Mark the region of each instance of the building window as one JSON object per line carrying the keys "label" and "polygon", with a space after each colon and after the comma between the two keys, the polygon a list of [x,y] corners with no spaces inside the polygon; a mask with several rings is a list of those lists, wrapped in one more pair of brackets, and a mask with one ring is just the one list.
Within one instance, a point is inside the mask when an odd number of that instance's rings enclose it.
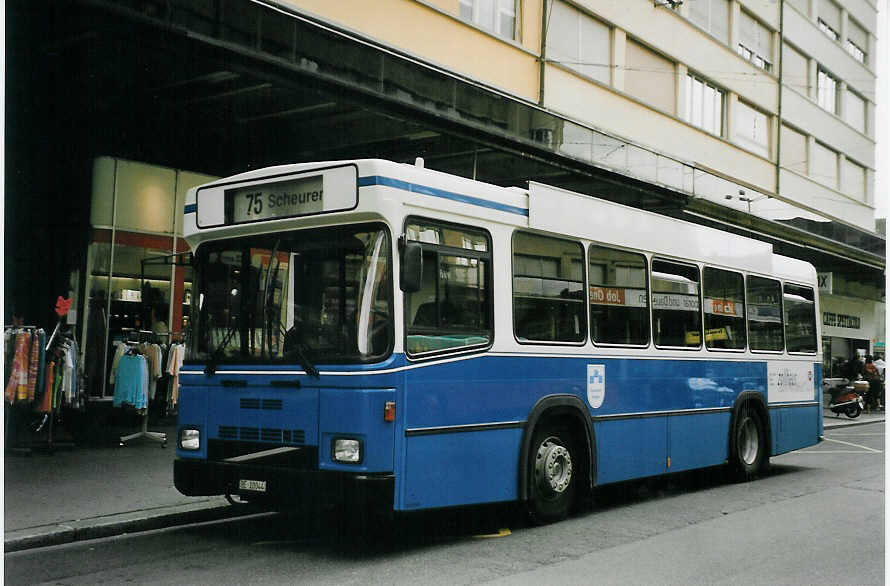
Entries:
{"label": "building window", "polygon": [[807,136],[784,125],[781,127],[781,167],[797,172],[802,175],[806,175],[808,171]]}
{"label": "building window", "polygon": [[740,21],[739,31],[740,41],[736,51],[744,58],[758,67],[767,71],[772,71],[772,34],[768,29],[742,10]]}
{"label": "building window", "polygon": [[428,353],[461,350],[488,345],[492,339],[491,255],[488,234],[478,229],[451,225],[432,220],[410,219],[405,228],[407,239],[422,243],[423,265],[421,290],[405,295],[406,349],[410,355],[424,355]]}
{"label": "building window", "polygon": [[866,169],[862,166],[846,158],[843,164],[844,169],[843,178],[842,192],[860,201],[865,201],[866,197],[866,193],[865,189],[866,183]]}
{"label": "building window", "polygon": [[693,125],[717,136],[722,136],[723,130],[724,92],[705,81],[693,75],[688,74],[685,81],[686,85],[686,101],[683,118]]}
{"label": "building window", "polygon": [[654,107],[672,114],[676,113],[676,66],[674,62],[653,51],[639,43],[628,39],[626,45],[625,91],[629,94]]}
{"label": "building window", "polygon": [[862,133],[866,133],[866,109],[867,107],[865,99],[854,92],[848,89],[846,93],[846,100],[844,117],[846,122]]}
{"label": "building window", "polygon": [[698,267],[694,266],[659,260],[653,260],[651,273],[653,333],[656,346],[695,348],[701,347],[700,284]]}
{"label": "building window", "polygon": [[689,17],[691,21],[724,43],[729,43],[729,4],[728,0],[697,0],[694,2],[690,2]]}
{"label": "building window", "polygon": [[548,22],[546,48],[548,60],[556,62],[583,75],[606,84],[610,83],[610,28],[604,24],[562,2],[553,2]]}
{"label": "building window", "polygon": [[809,94],[810,83],[809,74],[809,61],[806,56],[787,43],[784,43],[782,57],[782,75],[784,84],[791,87],[800,93],[806,96]]}
{"label": "building window", "polygon": [[838,189],[838,156],[837,152],[825,146],[820,143],[816,142],[813,152],[813,177],[816,181],[833,189]]}
{"label": "building window", "polygon": [[591,337],[594,343],[644,346],[649,344],[649,314],[646,260],[643,255],[595,245],[591,245],[589,251],[589,281]]}
{"label": "building window", "polygon": [[848,18],[846,48],[849,54],[855,59],[861,63],[866,63],[867,54],[864,48],[868,47],[868,35],[867,31],[852,19]]}
{"label": "building window", "polygon": [[838,103],[837,96],[837,92],[838,84],[836,78],[824,70],[819,68],[818,72],[817,87],[817,102],[820,107],[834,114],[838,112],[837,107]]}
{"label": "building window", "polygon": [[513,296],[514,332],[519,341],[570,342],[580,343],[585,339],[587,330],[584,303],[583,247],[576,242],[520,232],[515,232],[513,239]]}
{"label": "building window", "polygon": [[819,28],[828,36],[835,41],[839,40],[839,33],[833,28],[820,18],[817,19]]}
{"label": "building window", "polygon": [[817,10],[817,22],[820,29],[828,36],[836,41],[840,40],[839,32],[841,29],[841,10],[839,6],[831,0],[819,0]]}
{"label": "building window", "polygon": [[769,119],[767,115],[739,101],[736,108],[735,141],[742,146],[764,157],[769,157]]}
{"label": "building window", "polygon": [[499,36],[510,39],[515,39],[516,19],[516,0],[459,0],[459,14],[461,19],[474,24]]}

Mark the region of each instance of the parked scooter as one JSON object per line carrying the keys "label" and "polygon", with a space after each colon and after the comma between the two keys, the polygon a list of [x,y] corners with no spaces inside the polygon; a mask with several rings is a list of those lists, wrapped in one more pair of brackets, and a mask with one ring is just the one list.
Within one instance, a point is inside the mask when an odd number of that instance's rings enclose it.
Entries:
{"label": "parked scooter", "polygon": [[[858,417],[864,409],[865,404],[863,396],[868,391],[868,383],[864,381],[849,382],[849,381],[828,389],[831,396],[828,408],[837,415],[844,414],[851,419]],[[857,384],[862,382],[866,384]]]}

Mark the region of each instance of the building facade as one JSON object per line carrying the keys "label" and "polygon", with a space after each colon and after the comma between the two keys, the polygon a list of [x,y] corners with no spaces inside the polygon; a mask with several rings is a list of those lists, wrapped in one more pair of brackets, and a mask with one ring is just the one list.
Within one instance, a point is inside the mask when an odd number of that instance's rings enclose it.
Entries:
{"label": "building facade", "polygon": [[[861,347],[872,353],[884,349],[885,236],[875,230],[875,170],[876,6],[872,0],[504,0],[74,0],[47,3],[7,1],[7,150],[5,312],[44,326],[57,294],[74,296],[78,310],[70,321],[84,347],[94,338],[104,361],[118,326],[150,314],[134,293],[154,281],[156,305],[164,307],[172,336],[184,329],[180,306],[188,294],[188,269],[173,264],[153,266],[154,260],[183,253],[175,211],[180,192],[197,178],[222,176],[274,164],[371,157],[407,162],[423,156],[428,167],[502,185],[542,182],[768,241],[778,253],[812,262],[820,272],[826,376]],[[91,397],[107,399],[99,368],[86,354]],[[107,313],[103,335],[96,335],[89,301],[99,293]]]}

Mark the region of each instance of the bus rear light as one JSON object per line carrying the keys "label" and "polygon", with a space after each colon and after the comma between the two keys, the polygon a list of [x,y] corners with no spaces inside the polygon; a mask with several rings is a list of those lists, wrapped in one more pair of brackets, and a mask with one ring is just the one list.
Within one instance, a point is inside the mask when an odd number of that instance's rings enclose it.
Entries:
{"label": "bus rear light", "polygon": [[389,422],[393,422],[395,419],[395,401],[386,401],[384,409],[384,421]]}

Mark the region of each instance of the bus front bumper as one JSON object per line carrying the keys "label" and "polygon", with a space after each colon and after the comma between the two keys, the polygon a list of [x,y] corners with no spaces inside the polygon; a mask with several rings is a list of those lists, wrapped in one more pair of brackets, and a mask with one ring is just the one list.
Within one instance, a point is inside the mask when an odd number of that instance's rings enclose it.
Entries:
{"label": "bus front bumper", "polygon": [[174,464],[174,483],[178,491],[187,496],[236,495],[245,500],[262,504],[278,509],[290,509],[311,510],[321,507],[344,506],[354,506],[360,509],[393,510],[394,500],[394,476],[390,474],[375,474],[332,471],[307,470],[257,465],[246,465],[203,460],[175,459]]}

